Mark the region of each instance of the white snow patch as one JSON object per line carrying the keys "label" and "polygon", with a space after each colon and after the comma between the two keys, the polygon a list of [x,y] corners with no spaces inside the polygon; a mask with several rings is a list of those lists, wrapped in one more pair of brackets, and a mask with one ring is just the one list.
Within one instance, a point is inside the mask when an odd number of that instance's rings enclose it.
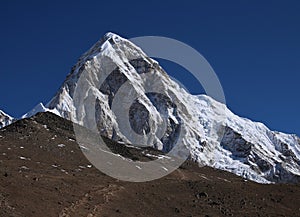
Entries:
{"label": "white snow patch", "polygon": [[20,169],[25,170],[29,170],[29,168],[25,166],[21,166]]}
{"label": "white snow patch", "polygon": [[60,148],[62,148],[66,146],[63,144],[60,144],[56,145]]}
{"label": "white snow patch", "polygon": [[169,171],[166,167],[162,166],[161,168],[165,170],[165,171]]}
{"label": "white snow patch", "polygon": [[86,151],[90,151],[88,150],[90,149],[82,145],[80,145],[80,148]]}
{"label": "white snow patch", "polygon": [[136,168],[140,170],[142,169],[140,166],[136,165],[135,166]]}

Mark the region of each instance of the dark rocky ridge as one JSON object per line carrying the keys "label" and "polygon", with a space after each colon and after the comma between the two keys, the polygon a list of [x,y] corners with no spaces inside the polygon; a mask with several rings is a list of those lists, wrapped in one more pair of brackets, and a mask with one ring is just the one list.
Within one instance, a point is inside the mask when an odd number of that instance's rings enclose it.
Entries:
{"label": "dark rocky ridge", "polygon": [[[188,161],[173,173],[161,179],[144,183],[136,183],[124,182],[113,179],[100,172],[93,167],[89,168],[90,164],[84,156],[76,142],[72,129],[72,123],[50,113],[41,113],[31,118],[20,120],[0,130],[0,216],[28,217],[33,216],[44,217],[51,216],[78,216],[82,217],[103,216],[191,216],[264,216],[300,216],[300,185],[280,184],[264,185],[245,180],[233,174],[207,167],[200,168],[192,162]],[[127,157],[137,160],[147,160],[143,153],[144,150],[132,149],[120,144],[111,141],[111,148]],[[159,152],[150,149],[146,151],[159,155]],[[57,146],[61,143],[65,146]]]}

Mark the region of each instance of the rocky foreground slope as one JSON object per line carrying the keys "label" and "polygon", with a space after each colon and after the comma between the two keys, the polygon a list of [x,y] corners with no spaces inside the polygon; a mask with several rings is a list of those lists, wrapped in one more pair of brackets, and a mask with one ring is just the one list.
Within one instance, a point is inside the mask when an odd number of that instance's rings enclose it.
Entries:
{"label": "rocky foreground slope", "polygon": [[[84,156],[75,140],[72,123],[51,113],[40,113],[36,116],[18,121],[0,130],[0,216],[23,217],[51,217],[55,216],[90,217],[141,216],[145,217],[168,216],[186,216],[201,217],[224,216],[273,217],[277,216],[294,217],[299,216],[300,202],[300,185],[282,184],[265,185],[248,181],[231,173],[207,167],[200,167],[189,160],[173,173],[161,179],[143,183],[134,183],[118,181],[107,176],[95,169]],[[160,155],[161,152],[149,148],[140,150],[119,144],[107,139],[113,151],[133,160],[139,160],[143,161],[152,160],[151,156]]]}

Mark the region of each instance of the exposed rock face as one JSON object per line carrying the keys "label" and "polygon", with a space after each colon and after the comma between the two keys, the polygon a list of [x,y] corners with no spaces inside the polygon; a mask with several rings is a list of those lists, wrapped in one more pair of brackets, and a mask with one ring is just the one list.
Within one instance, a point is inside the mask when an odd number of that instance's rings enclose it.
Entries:
{"label": "exposed rock face", "polygon": [[[250,169],[254,171],[262,176],[266,179],[273,182],[299,182],[300,178],[298,173],[291,173],[291,167],[295,172],[300,171],[299,160],[296,156],[300,143],[298,137],[294,135],[285,135],[275,132],[270,131],[266,128],[268,137],[270,142],[273,146],[269,147],[264,146],[262,141],[258,143],[254,141],[250,142],[244,139],[241,134],[237,133],[232,129],[227,127],[225,135],[221,143],[222,147],[230,152],[233,159],[237,159],[245,164],[250,166]],[[289,144],[284,142],[280,139],[284,139],[280,136],[289,137],[293,141]],[[243,177],[248,177],[248,173],[243,172]]]}
{"label": "exposed rock face", "polygon": [[4,127],[10,124],[14,121],[14,118],[13,118],[7,114],[0,110],[0,128]]}
{"label": "exposed rock face", "polygon": [[[300,148],[298,136],[274,132],[270,130],[264,125],[235,115],[224,105],[205,95],[194,96],[189,94],[170,78],[157,62],[148,57],[144,52],[129,41],[109,32],[79,59],[53,99],[47,105],[48,109],[57,112],[60,116],[89,127],[95,117],[97,129],[104,135],[113,139],[133,144],[146,144],[168,153],[179,142],[189,149],[190,157],[200,164],[206,165],[225,170],[258,182],[283,182],[298,181],[300,174]],[[122,126],[125,122],[124,118],[128,120],[128,125]],[[94,114],[89,113],[94,110]]]}

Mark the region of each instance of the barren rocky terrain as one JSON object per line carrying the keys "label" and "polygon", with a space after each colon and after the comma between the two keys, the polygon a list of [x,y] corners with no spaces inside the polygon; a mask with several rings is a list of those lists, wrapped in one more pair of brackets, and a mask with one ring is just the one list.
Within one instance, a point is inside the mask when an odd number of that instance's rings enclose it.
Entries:
{"label": "barren rocky terrain", "polygon": [[[41,217],[68,216],[93,217],[99,216],[103,217],[126,216],[185,216],[202,217],[223,216],[259,216],[263,217],[272,216],[300,216],[300,184],[276,184],[264,185],[245,180],[233,174],[207,167],[198,167],[195,163],[188,161],[173,173],[161,179],[149,182],[141,183],[124,182],[111,178],[94,168],[84,156],[75,140],[72,123],[51,113],[40,113],[33,117],[18,121],[0,130],[0,216],[7,217],[27,217],[34,216]],[[152,160],[144,154],[148,152],[155,154],[157,151],[149,149],[142,151],[109,141],[112,150],[134,160]]]}

